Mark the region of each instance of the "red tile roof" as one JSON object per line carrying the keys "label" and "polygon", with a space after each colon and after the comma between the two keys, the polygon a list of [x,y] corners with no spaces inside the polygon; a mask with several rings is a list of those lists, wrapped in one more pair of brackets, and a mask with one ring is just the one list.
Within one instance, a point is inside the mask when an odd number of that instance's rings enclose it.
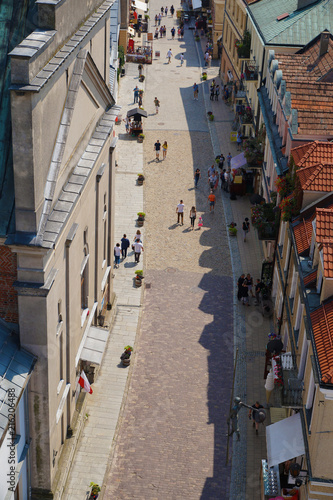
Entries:
{"label": "red tile roof", "polygon": [[294,160],[297,167],[301,168],[319,164],[333,164],[333,143],[329,142],[318,141],[314,141],[297,147],[291,150],[291,154]]}
{"label": "red tile roof", "polygon": [[333,278],[333,238],[329,238],[331,239],[325,239],[323,242],[323,254],[324,272],[324,276],[327,278]]}
{"label": "red tile roof", "polygon": [[316,242],[320,244],[328,240],[333,238],[333,208],[327,208],[323,209],[316,208]]}
{"label": "red tile roof", "polygon": [[319,58],[320,35],[317,41],[311,45],[307,46],[296,54],[288,54],[276,53],[275,58],[278,62],[279,70],[282,70],[283,79],[286,83],[286,91],[291,92],[291,101],[292,109],[297,109],[297,134],[304,135],[311,134],[315,136],[328,136],[333,135],[333,113],[331,112],[333,96],[333,88],[331,71],[333,67],[333,43],[332,36],[329,40],[329,47],[327,52]]}
{"label": "red tile roof", "polygon": [[312,227],[312,222],[315,217],[314,213],[309,219],[305,220],[304,219],[299,223],[293,227],[294,235],[297,248],[298,254],[301,254],[306,251],[310,248],[311,241],[313,228]]}
{"label": "red tile roof", "polygon": [[311,273],[304,277],[303,281],[305,286],[307,287],[316,282],[317,278],[317,269],[311,272]]}
{"label": "red tile roof", "polygon": [[325,192],[329,192],[333,191],[333,164],[319,164],[300,169],[296,172],[303,190]]}
{"label": "red tile roof", "polygon": [[333,383],[333,300],[315,310],[310,315],[315,343],[321,374],[321,380],[325,383]]}

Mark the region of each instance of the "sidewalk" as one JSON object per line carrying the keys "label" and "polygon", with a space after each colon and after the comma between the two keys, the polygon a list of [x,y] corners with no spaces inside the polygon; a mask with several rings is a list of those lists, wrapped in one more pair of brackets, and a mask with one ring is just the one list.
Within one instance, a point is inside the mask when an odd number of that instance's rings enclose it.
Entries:
{"label": "sidewalk", "polygon": [[[133,254],[130,247],[127,259],[121,263],[119,269],[113,269],[114,279],[114,291],[117,297],[117,313],[101,368],[96,381],[93,385],[93,394],[86,396],[88,400],[86,410],[88,417],[81,435],[63,497],[67,500],[84,500],[91,481],[102,485],[111,451],[123,402],[126,397],[128,375],[131,368],[122,367],[119,359],[125,345],[134,345],[141,312],[142,289],[134,287],[133,281],[135,264]],[[124,123],[115,130],[118,134],[115,200],[115,223],[114,234],[116,243],[126,234],[132,243],[136,229],[137,212],[143,211],[143,188],[136,185],[137,174],[143,171],[143,146],[124,133]],[[137,65],[126,65],[127,77],[120,80],[118,103],[122,108],[121,113],[124,118],[129,109],[133,108],[133,90],[137,75]]]}
{"label": "sidewalk", "polygon": [[[254,307],[244,309],[234,297],[234,330],[235,346],[238,350],[238,359],[234,392],[234,396],[240,396],[241,400],[252,406],[257,399],[266,407],[266,397],[263,378],[265,359],[265,350],[271,326],[269,319],[263,317],[259,310]],[[239,417],[239,425],[242,438],[239,444],[234,437],[232,463],[232,474],[230,492],[230,499],[249,500],[257,500],[259,488],[259,474],[262,458],[267,458],[264,426],[259,429],[260,436],[256,436],[251,424],[246,417],[248,412],[244,410]],[[229,241],[235,284],[240,274],[250,272],[255,284],[256,278],[260,278],[263,255],[262,246],[257,236],[257,232],[252,226],[246,242],[243,241],[241,227],[246,216],[250,219],[250,206],[249,197],[245,196],[231,202],[229,194],[222,192],[222,200],[227,223],[233,221],[237,223],[238,230],[237,239],[229,237]],[[216,82],[222,85],[219,75],[218,61],[213,61],[213,65],[210,69],[202,67],[202,71],[206,71],[208,76],[207,81],[203,83],[205,87],[205,103],[206,111],[212,110],[215,117],[214,122],[209,122],[211,136],[215,156],[223,152],[225,159],[229,152],[235,157],[238,153],[236,143],[230,143],[231,124],[234,120],[234,113],[231,107],[226,105],[222,99],[218,102],[209,100],[209,90],[210,82],[215,78]],[[203,66],[203,53],[207,39],[203,38],[198,49],[199,60]],[[266,416],[265,426],[270,423],[269,411],[266,411]]]}

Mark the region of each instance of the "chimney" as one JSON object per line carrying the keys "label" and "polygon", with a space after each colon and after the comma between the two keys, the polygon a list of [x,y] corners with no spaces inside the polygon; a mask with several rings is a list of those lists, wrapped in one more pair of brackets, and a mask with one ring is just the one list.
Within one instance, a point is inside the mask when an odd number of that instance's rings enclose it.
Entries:
{"label": "chimney", "polygon": [[297,9],[295,10],[299,10],[304,8],[318,1],[316,0],[298,0],[297,5]]}
{"label": "chimney", "polygon": [[329,42],[330,38],[330,32],[326,30],[321,33],[320,38],[319,57],[320,57],[327,53],[328,51]]}

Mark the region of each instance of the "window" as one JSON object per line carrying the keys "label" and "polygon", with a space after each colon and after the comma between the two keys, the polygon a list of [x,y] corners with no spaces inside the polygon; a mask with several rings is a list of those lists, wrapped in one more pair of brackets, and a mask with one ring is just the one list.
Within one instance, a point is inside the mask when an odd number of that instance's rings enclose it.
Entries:
{"label": "window", "polygon": [[299,370],[298,374],[298,378],[303,381],[305,369],[308,351],[308,342],[306,336],[307,335],[304,335],[303,340],[302,350],[300,360]]}
{"label": "window", "polygon": [[290,256],[291,248],[290,240],[288,238],[288,243],[285,262],[284,269],[284,271],[287,271],[289,260]]}
{"label": "window", "polygon": [[89,287],[88,288],[89,273],[88,275],[89,267],[89,253],[87,241],[87,228],[84,232],[84,251],[83,249],[84,257],[81,266],[81,309],[84,310],[88,308],[88,293]]}
{"label": "window", "polygon": [[297,282],[298,278],[298,273],[296,272],[296,268],[297,267],[293,266],[292,280],[291,284],[290,293],[290,298],[293,299],[295,295]]}
{"label": "window", "polygon": [[284,241],[285,237],[286,228],[287,224],[287,222],[282,221],[281,223],[280,230],[279,243],[278,241],[279,246],[283,246]]}
{"label": "window", "polygon": [[320,270],[317,282],[317,293],[320,294],[321,292],[323,281],[323,275],[321,269]]}

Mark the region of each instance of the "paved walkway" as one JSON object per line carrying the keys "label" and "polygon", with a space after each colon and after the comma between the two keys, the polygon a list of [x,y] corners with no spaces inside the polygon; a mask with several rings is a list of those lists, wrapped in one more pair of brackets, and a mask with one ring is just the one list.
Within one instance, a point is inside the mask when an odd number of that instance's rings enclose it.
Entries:
{"label": "paved walkway", "polygon": [[[230,442],[230,462],[226,467],[226,419],[229,411],[235,346],[239,347],[235,393],[250,405],[257,399],[264,402],[263,357],[269,325],[254,306],[243,310],[235,299],[232,286],[242,272],[250,272],[254,278],[260,276],[262,254],[255,230],[251,231],[245,244],[239,236],[229,241],[225,223],[235,219],[240,229],[242,220],[249,215],[249,200],[245,197],[232,202],[225,193],[217,192],[217,204],[214,215],[207,213],[207,168],[219,152],[237,154],[235,145],[230,143],[230,126],[234,118],[230,108],[220,101],[216,103],[209,100],[208,82],[200,84],[199,102],[193,101],[192,84],[200,81],[201,69],[197,67],[203,56],[201,44],[194,43],[193,32],[186,30],[184,41],[170,40],[170,30],[175,20],[163,18],[168,30],[167,38],[154,43],[154,50],[160,50],[162,56],[146,68],[144,106],[149,116],[144,125],[145,139],[143,146],[124,134],[124,125],[119,126],[118,161],[116,184],[116,242],[125,233],[134,238],[136,213],[143,208],[147,215],[144,231],[146,289],[142,325],[138,330],[131,370],[119,367],[119,357],[124,345],[133,344],[140,316],[141,291],[133,288],[133,258],[129,257],[115,272],[115,291],[118,297],[118,312],[103,365],[88,404],[88,418],[64,497],[68,499],[82,499],[91,480],[103,485],[103,498],[124,499],[222,498],[258,500],[260,458],[265,456],[264,428],[256,437],[244,411],[240,414],[241,442]],[[119,104],[123,106],[123,117],[132,106],[132,91],[137,82],[137,65],[126,64],[126,77],[120,80]],[[188,211],[192,203],[203,217],[205,225],[201,231],[189,231]],[[167,159],[159,164],[154,161],[153,145],[157,138],[169,144]],[[186,205],[185,226],[176,226],[175,208],[181,197]],[[203,175],[197,191],[193,187],[193,169],[200,167]],[[146,180],[144,188],[136,186],[136,175],[144,169]],[[160,113],[156,116],[153,101],[156,95],[161,101]],[[170,47],[174,55],[171,65],[166,64],[166,52]],[[214,111],[215,122],[206,122],[207,110]],[[159,3],[150,7],[151,21],[160,7]],[[209,78],[217,77],[218,67],[208,69]],[[183,51],[186,62],[181,68],[179,56]]]}

